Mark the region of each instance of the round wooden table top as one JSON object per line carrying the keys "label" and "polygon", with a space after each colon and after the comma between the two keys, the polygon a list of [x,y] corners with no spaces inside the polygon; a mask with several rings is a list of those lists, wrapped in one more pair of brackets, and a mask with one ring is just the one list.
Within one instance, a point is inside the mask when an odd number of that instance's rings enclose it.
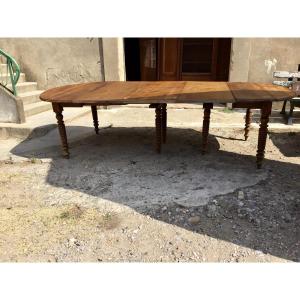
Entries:
{"label": "round wooden table top", "polygon": [[112,105],[115,104],[138,104],[161,103],[201,103],[205,102],[212,103],[234,103],[238,102],[275,101],[279,101],[288,100],[295,97],[295,93],[286,87],[262,83],[238,82],[215,82],[193,81],[139,81],[135,82],[131,81],[112,81],[110,82],[94,82],[68,85],[50,89],[44,92],[40,96],[41,100],[55,103],[76,104]]}

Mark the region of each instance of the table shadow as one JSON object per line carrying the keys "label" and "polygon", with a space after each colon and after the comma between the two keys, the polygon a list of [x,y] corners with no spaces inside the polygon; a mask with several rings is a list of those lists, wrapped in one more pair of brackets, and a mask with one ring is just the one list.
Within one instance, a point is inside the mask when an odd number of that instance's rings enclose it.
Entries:
{"label": "table shadow", "polygon": [[298,132],[286,132],[282,133],[271,132],[269,135],[272,141],[280,151],[281,153],[287,157],[299,157],[300,155],[300,133]]}
{"label": "table shadow", "polygon": [[[154,128],[119,128],[102,129],[99,135],[88,136],[70,144],[71,156],[69,160],[62,158],[60,146],[34,152],[26,150],[29,143],[35,143],[30,137],[12,149],[12,154],[40,158],[51,157],[52,161],[45,181],[53,186],[80,192],[131,207],[139,213],[149,215],[157,220],[181,227],[187,230],[219,239],[293,261],[298,261],[300,257],[300,201],[295,195],[300,192],[300,165],[265,159],[262,170],[256,170],[255,156],[246,155],[220,150],[220,146],[215,136],[209,135],[209,153],[204,156],[200,154],[201,142],[201,135],[198,131],[189,129],[168,128],[167,144],[163,146],[161,155],[156,154],[154,149],[155,133]],[[207,188],[192,178],[204,178],[200,176],[213,176],[205,183],[210,185],[210,191],[223,188],[222,183],[218,178],[234,176],[239,171],[243,177],[243,182],[247,182],[251,176],[260,176],[265,173],[267,177],[253,186],[246,186],[240,189],[244,191],[245,197],[243,206],[240,206],[236,190],[224,195],[211,196],[209,202],[203,205],[188,206],[189,199],[195,200],[200,190]],[[200,222],[192,226],[187,220],[192,212],[200,217]],[[185,205],[178,203],[183,196],[185,200]],[[154,199],[158,199],[157,203],[146,206]],[[182,214],[187,208],[188,214]],[[199,195],[199,204],[202,199]],[[92,134],[94,129],[90,128]]]}

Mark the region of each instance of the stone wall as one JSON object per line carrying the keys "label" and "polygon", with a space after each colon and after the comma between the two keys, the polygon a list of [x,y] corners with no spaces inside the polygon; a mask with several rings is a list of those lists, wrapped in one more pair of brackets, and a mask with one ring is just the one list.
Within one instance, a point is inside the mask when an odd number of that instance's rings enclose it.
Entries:
{"label": "stone wall", "polygon": [[26,80],[38,82],[38,89],[45,89],[66,84],[102,80],[102,76],[101,63],[98,38],[0,38],[0,48],[14,57],[20,65],[22,72],[26,73]]}

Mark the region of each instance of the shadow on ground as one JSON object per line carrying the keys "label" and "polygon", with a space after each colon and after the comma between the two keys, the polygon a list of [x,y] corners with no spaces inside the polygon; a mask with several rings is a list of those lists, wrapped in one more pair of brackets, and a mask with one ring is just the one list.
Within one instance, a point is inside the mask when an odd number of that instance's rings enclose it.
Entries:
{"label": "shadow on ground", "polygon": [[[286,114],[287,115],[284,115],[280,114],[280,111],[275,111],[273,110],[271,115],[269,119],[269,123],[275,124],[277,123],[282,124],[286,124],[287,122],[287,117],[289,113],[289,109],[287,107]],[[298,111],[295,110],[293,114],[293,124],[300,124],[300,111],[296,110]],[[254,112],[252,116],[252,121],[256,123],[258,123],[260,122],[260,118],[261,116],[259,111],[258,110]]]}
{"label": "shadow on ground", "polygon": [[283,154],[287,157],[299,157],[300,155],[300,132],[276,133],[275,132],[270,134],[269,135],[272,141],[280,151]]}
{"label": "shadow on ground", "polygon": [[[22,142],[12,150],[13,154],[41,158],[49,157],[53,159],[46,180],[51,185],[65,189],[77,190],[90,195],[131,207],[141,214],[149,215],[158,220],[196,232],[261,251],[276,256],[290,260],[298,261],[300,257],[300,203],[299,199],[300,185],[300,165],[270,160],[265,160],[262,170],[256,170],[255,155],[243,155],[223,150],[213,133],[209,138],[209,153],[203,157],[200,153],[201,135],[195,130],[168,128],[168,142],[163,147],[161,156],[154,152],[154,128],[111,128],[100,131],[99,136],[93,135],[70,144],[71,158],[67,160],[60,157],[60,148],[44,149],[42,153],[28,151],[28,144],[34,140]],[[199,222],[193,225],[187,221],[191,215],[200,216]],[[283,147],[284,140],[289,140],[289,136],[283,136],[277,147]],[[236,190],[242,190],[244,195],[243,199],[238,199]],[[255,146],[257,135],[253,134],[250,138]],[[225,142],[242,145],[243,141],[229,141]],[[271,135],[272,139],[276,145],[276,135]],[[220,132],[215,136],[221,136]]]}

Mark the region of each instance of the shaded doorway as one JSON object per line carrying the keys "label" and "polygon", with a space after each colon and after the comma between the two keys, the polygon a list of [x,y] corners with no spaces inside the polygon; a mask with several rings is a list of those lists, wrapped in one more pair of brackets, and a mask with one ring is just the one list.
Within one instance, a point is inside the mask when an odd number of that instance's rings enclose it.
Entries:
{"label": "shaded doorway", "polygon": [[231,38],[124,38],[125,50],[125,57],[126,75],[127,81],[151,80],[189,80],[212,81],[228,81],[229,74],[231,43]]}

